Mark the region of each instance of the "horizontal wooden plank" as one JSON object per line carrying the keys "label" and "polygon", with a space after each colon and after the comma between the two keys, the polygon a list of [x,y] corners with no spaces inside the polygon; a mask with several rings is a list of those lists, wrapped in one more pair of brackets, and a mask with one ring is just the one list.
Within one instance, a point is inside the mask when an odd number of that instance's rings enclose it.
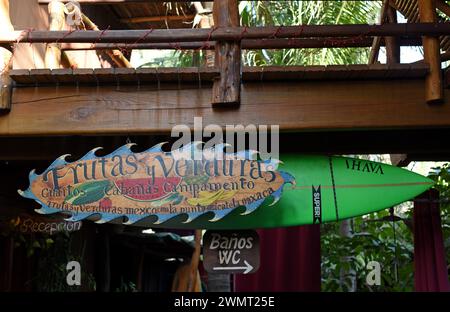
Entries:
{"label": "horizontal wooden plank", "polygon": [[424,91],[424,81],[420,79],[382,80],[355,80],[350,84],[346,81],[259,82],[247,82],[242,85],[242,99],[240,108],[225,110],[213,109],[210,104],[211,88],[200,88],[195,83],[192,87],[174,85],[170,88],[157,89],[153,86],[104,86],[100,88],[85,85],[75,86],[26,87],[13,89],[12,108],[9,114],[0,117],[0,136],[43,135],[75,135],[146,134],[169,133],[174,125],[183,124],[193,127],[193,116],[202,116],[205,123],[223,126],[230,124],[256,124],[279,125],[282,131],[295,131],[406,128],[441,127],[450,126],[450,90],[446,90],[446,104],[431,106],[425,104]]}
{"label": "horizontal wooden plank", "polygon": [[[369,37],[354,37],[352,38],[319,38],[273,39],[247,39],[241,41],[241,49],[258,49],[271,48],[275,49],[290,48],[332,48],[355,47],[371,47],[373,39]],[[117,49],[121,50],[144,49],[190,49],[194,50],[199,49],[207,50],[214,49],[215,45],[215,41],[208,41],[206,42],[191,42],[165,43],[137,43],[127,44],[105,43],[98,43],[94,45],[87,43],[61,43],[61,50],[94,50]],[[408,37],[399,37],[398,42],[400,46],[421,46],[422,43],[419,37],[414,38]],[[381,39],[381,46],[385,45],[384,39]]]}
{"label": "horizontal wooden plank", "polygon": [[34,78],[34,76],[30,76],[30,70],[26,69],[18,69],[14,70],[11,70],[9,74],[12,80],[19,84],[30,84],[35,83]]}
{"label": "horizontal wooden plank", "polygon": [[379,64],[365,65],[341,65],[319,66],[278,66],[256,67],[244,67],[242,77],[243,81],[262,81],[285,80],[321,80],[358,79],[378,79],[419,78],[424,77],[429,70],[427,64]]}
{"label": "horizontal wooden plank", "polygon": [[[38,83],[42,85],[55,83],[62,84],[85,83],[94,84],[98,83],[109,84],[157,82],[172,82],[176,83],[193,82],[199,82],[209,83],[220,74],[216,68],[190,68],[113,68],[85,69],[53,69],[12,70],[10,75],[12,79],[21,85],[34,84]],[[363,65],[304,66],[278,66],[256,67],[243,67],[242,81],[304,80],[325,79],[376,79],[420,78],[425,76],[428,71],[428,65],[424,63],[417,64],[395,64],[387,65],[383,64]]]}
{"label": "horizontal wooden plank", "polygon": [[140,68],[136,69],[132,68],[98,68],[94,69],[78,68],[76,69],[51,69],[11,70],[10,77],[19,85],[31,85],[66,84],[123,84],[136,84],[142,82],[154,82],[158,81],[163,82],[198,82],[211,83],[212,80],[220,74],[216,68]]}
{"label": "horizontal wooden plank", "polygon": [[99,42],[106,43],[154,43],[212,41],[240,41],[244,39],[298,38],[349,37],[356,37],[362,34],[366,37],[381,36],[416,36],[427,35],[432,36],[447,35],[450,31],[450,22],[442,22],[440,23],[388,24],[373,25],[361,24],[319,25],[281,26],[249,27],[226,27],[194,29],[187,28],[171,29],[109,30],[97,31],[91,30],[70,32],[64,31],[20,30],[0,34],[0,44],[7,43],[41,43],[62,42],[95,43]]}

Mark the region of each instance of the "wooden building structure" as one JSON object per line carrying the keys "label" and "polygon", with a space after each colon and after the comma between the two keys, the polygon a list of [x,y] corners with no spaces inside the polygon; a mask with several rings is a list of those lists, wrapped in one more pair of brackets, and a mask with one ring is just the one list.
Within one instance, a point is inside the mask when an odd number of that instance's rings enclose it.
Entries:
{"label": "wooden building structure", "polygon": [[[224,127],[228,124],[252,124],[279,125],[281,133],[280,151],[345,154],[386,153],[395,154],[399,164],[404,164],[411,160],[449,160],[450,146],[442,142],[450,133],[450,70],[440,65],[450,58],[450,7],[442,0],[384,0],[379,25],[316,25],[241,27],[239,23],[238,0],[220,0],[201,2],[180,1],[172,6],[163,5],[161,0],[77,0],[81,5],[79,26],[67,25],[66,16],[77,8],[63,4],[71,1],[41,0],[0,0],[0,66],[1,70],[0,125],[0,160],[22,172],[32,164],[44,166],[60,155],[70,152],[75,160],[93,147],[102,146],[109,151],[121,145],[130,137],[143,148],[167,139],[173,126],[179,124],[193,125],[193,116],[202,116],[204,122]],[[371,47],[370,63],[354,65],[245,67],[241,65],[242,49],[314,48]],[[211,59],[208,67],[176,68],[131,68],[129,57],[132,49],[196,49],[207,50]],[[400,46],[423,45],[424,61],[408,64],[400,63]],[[386,46],[387,64],[376,62],[380,46]],[[402,24],[396,22],[395,11],[402,13],[409,22]],[[192,20],[200,15],[200,27],[192,29]],[[12,180],[3,178],[1,184],[10,184]]]}

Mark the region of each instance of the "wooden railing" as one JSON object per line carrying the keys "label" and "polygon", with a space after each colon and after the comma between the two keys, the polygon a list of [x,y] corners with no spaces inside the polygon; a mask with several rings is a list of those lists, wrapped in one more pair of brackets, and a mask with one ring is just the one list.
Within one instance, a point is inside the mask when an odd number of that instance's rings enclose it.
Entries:
{"label": "wooden railing", "polygon": [[[52,27],[50,31],[34,30],[23,30],[4,32],[0,34],[0,46],[12,50],[12,45],[26,43],[47,43],[50,50],[59,49],[106,49],[130,50],[136,48],[215,49],[215,66],[220,75],[213,81],[212,104],[222,106],[239,105],[242,67],[241,62],[241,49],[264,49],[327,47],[342,47],[379,45],[385,41],[389,51],[389,63],[396,63],[400,62],[398,53],[400,45],[418,45],[418,38],[422,35],[426,62],[429,66],[429,72],[426,77],[426,101],[430,103],[443,102],[443,87],[441,74],[438,36],[450,34],[450,23],[436,23],[436,8],[433,1],[419,0],[420,23],[411,23],[399,24],[394,21],[395,11],[388,0],[382,8],[391,22],[378,25],[305,25],[293,26],[239,27],[238,0],[215,0],[214,5],[214,20],[215,26],[211,28],[191,29],[110,30],[98,30],[94,27],[89,30],[61,31],[59,27]],[[100,4],[143,2],[136,0],[111,0],[107,1],[87,0],[77,0],[81,3]],[[8,110],[9,106],[3,100],[0,109]],[[40,0],[39,3],[51,3],[47,0]],[[2,24],[11,24],[8,20]],[[293,69],[285,69],[291,73]],[[7,0],[0,0],[6,4]]]}

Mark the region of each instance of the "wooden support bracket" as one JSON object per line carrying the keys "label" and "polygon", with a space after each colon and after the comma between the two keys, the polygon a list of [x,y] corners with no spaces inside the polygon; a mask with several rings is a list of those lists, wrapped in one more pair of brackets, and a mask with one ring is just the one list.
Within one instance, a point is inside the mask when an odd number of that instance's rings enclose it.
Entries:
{"label": "wooden support bracket", "polygon": [[[374,64],[377,62],[380,48],[381,44],[381,36],[374,36],[369,56],[369,64]],[[379,24],[383,24],[389,5],[389,0],[384,0],[380,11]]]}
{"label": "wooden support bracket", "polygon": [[[440,43],[438,37],[424,36],[423,39],[424,59],[426,63],[428,63],[430,67],[430,71],[426,78],[425,85],[426,90],[425,91],[426,99],[427,103],[441,103],[444,99],[441,65],[440,58]],[[421,23],[430,22],[437,22],[436,4],[436,0],[419,0],[418,3],[420,19]]]}
{"label": "wooden support bracket", "polygon": [[[394,36],[388,36],[385,38],[386,44],[386,49],[387,63],[389,64],[396,63],[400,63],[400,46],[398,40],[398,38]],[[391,6],[388,3],[387,13],[386,11],[387,18],[387,22],[391,24],[396,24],[397,22],[396,9]]]}
{"label": "wooden support bracket", "polygon": [[[215,65],[219,70],[221,76],[214,81],[212,95],[212,105],[216,107],[231,107],[240,105],[241,68],[241,51],[240,42],[218,41],[215,46]],[[218,0],[214,2],[213,13],[214,23],[216,27],[239,27],[239,21],[238,0]]]}

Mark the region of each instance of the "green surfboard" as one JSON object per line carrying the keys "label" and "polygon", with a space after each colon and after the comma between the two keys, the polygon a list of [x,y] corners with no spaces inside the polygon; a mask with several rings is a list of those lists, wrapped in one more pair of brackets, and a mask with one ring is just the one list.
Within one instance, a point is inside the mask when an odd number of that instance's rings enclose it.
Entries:
{"label": "green surfboard", "polygon": [[210,222],[211,214],[207,213],[188,223],[182,223],[187,217],[180,216],[166,222],[160,226],[167,228],[241,229],[283,227],[336,221],[367,214],[391,207],[413,198],[433,186],[434,182],[426,177],[404,169],[390,165],[360,159],[332,156],[318,156],[310,155],[286,154],[281,156],[283,163],[279,169],[294,175],[296,182],[295,187],[287,183],[284,187],[283,194],[280,199],[275,205],[271,206],[272,199],[268,198],[262,205],[250,214],[242,215],[245,207],[239,207],[217,222]]}
{"label": "green surfboard", "polygon": [[[251,157],[252,151],[245,151],[234,154],[223,154],[224,158],[219,157],[195,159],[188,157],[197,142],[180,149],[164,153],[160,144],[140,153],[132,152],[128,143],[106,156],[96,156],[97,147],[77,161],[67,162],[64,155],[55,160],[43,173],[37,175],[33,169],[29,174],[30,187],[24,191],[18,190],[21,196],[35,200],[42,206],[36,211],[43,214],[62,213],[70,217],[69,221],[88,219],[101,223],[110,222],[139,226],[196,229],[239,229],[281,227],[337,221],[366,214],[388,208],[415,197],[432,186],[434,182],[424,176],[390,165],[359,159],[331,156],[322,156],[287,154],[281,156],[282,163],[277,168],[278,160],[257,160]],[[204,157],[213,150],[204,150]]]}

